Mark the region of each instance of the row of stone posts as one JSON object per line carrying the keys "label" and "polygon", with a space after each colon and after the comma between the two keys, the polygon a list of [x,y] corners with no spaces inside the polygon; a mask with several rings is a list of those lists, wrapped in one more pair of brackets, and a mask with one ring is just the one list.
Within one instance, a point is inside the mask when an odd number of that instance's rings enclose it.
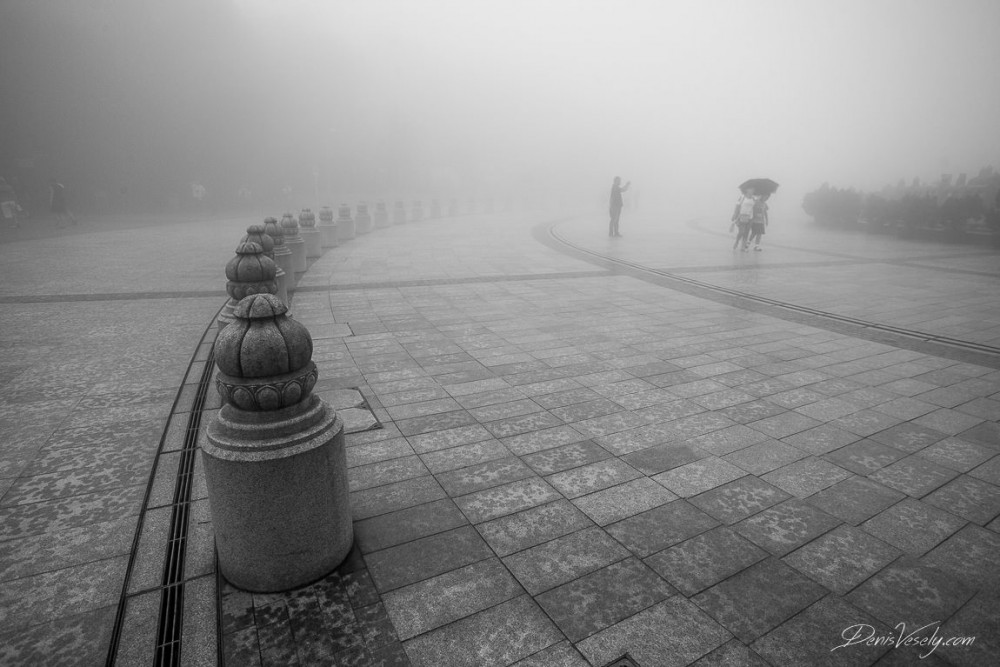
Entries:
{"label": "row of stone posts", "polygon": [[[289,213],[248,227],[225,271],[229,300],[221,312],[214,354],[218,371],[215,382],[224,404],[208,428],[202,451],[220,571],[233,586],[255,592],[285,591],[311,583],[332,571],[346,558],[354,541],[342,420],[322,398],[313,393],[319,373],[311,359],[314,344],[307,329],[288,315],[289,296],[311,259],[319,258],[325,250],[378,228],[391,226],[384,202],[377,203],[372,220],[365,203],[358,205],[355,219],[348,205],[340,206],[336,220],[330,207],[321,208],[318,223],[311,209],[303,209],[297,220]],[[408,221],[402,201],[395,202],[392,225]],[[422,203],[414,202],[410,220],[423,220]],[[436,199],[431,206],[431,218],[441,215]]]}

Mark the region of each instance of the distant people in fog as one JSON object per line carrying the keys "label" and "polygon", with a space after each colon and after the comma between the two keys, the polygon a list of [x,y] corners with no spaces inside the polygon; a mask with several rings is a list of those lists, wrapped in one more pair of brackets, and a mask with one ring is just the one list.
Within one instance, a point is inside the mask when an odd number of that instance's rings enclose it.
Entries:
{"label": "distant people in fog", "polygon": [[614,237],[619,237],[623,236],[619,232],[619,223],[623,202],[622,193],[628,190],[630,186],[630,181],[621,187],[621,177],[617,176],[614,179],[610,195],[610,205],[609,209],[610,215],[609,232],[609,236]]}
{"label": "distant people in fog", "polygon": [[760,244],[768,223],[768,213],[767,196],[757,196],[755,199],[750,227],[750,231],[749,244],[754,244],[754,251],[762,251]]}
{"label": "distant people in fog", "polygon": [[55,216],[57,227],[64,227],[67,221],[73,225],[77,225],[77,220],[71,211],[68,207],[65,192],[65,186],[59,182],[55,178],[51,178],[49,182],[50,194],[50,212]]}
{"label": "distant people in fog", "polygon": [[20,210],[14,188],[2,177],[0,177],[0,217],[4,222],[11,223],[16,227],[20,227],[19,216],[20,218]]}
{"label": "distant people in fog", "polygon": [[749,243],[749,235],[751,228],[751,224],[755,202],[754,191],[751,187],[741,194],[736,204],[733,212],[730,232],[732,232],[734,227],[738,230],[736,239],[733,246],[733,251],[740,247],[745,253],[748,249]]}

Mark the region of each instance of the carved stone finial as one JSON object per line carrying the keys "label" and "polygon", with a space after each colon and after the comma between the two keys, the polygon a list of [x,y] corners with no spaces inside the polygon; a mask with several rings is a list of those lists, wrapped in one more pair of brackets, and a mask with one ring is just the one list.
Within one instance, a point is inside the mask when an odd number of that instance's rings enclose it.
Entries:
{"label": "carved stone finial", "polygon": [[216,379],[217,387],[224,401],[239,409],[252,412],[277,410],[297,404],[311,393],[318,375],[315,365],[311,360],[313,346],[309,331],[300,323],[287,317],[287,307],[273,294],[255,294],[240,300],[233,313],[234,320],[218,336],[215,349],[215,360],[220,372]]}
{"label": "carved stone finial", "polygon": [[278,288],[276,280],[277,267],[273,260],[265,255],[261,246],[255,242],[243,242],[236,249],[236,256],[227,263],[225,273],[228,280],[227,285],[227,292],[231,298],[237,301],[254,294],[275,294]]}

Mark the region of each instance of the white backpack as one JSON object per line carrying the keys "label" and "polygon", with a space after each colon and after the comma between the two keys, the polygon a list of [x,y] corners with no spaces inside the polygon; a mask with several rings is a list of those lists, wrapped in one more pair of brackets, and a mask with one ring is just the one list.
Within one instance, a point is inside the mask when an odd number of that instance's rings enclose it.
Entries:
{"label": "white backpack", "polygon": [[752,197],[746,196],[744,194],[739,203],[739,222],[748,222],[752,219],[755,201]]}

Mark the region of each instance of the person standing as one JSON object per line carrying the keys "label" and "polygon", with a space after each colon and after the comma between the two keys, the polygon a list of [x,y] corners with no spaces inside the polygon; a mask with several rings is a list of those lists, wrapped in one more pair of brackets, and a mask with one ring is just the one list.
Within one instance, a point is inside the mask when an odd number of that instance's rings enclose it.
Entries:
{"label": "person standing", "polygon": [[755,198],[752,217],[750,225],[750,232],[749,243],[754,245],[754,251],[761,251],[761,239],[764,234],[769,221],[768,214],[767,196],[760,196]]}
{"label": "person standing", "polygon": [[753,211],[755,204],[754,190],[751,188],[747,188],[738,200],[734,209],[730,233],[735,225],[738,231],[736,239],[733,246],[733,250],[740,248],[746,253],[749,243],[748,238],[751,228],[751,223],[753,216]]}
{"label": "person standing", "polygon": [[610,196],[610,211],[609,236],[614,237],[619,237],[623,236],[619,232],[619,223],[623,202],[622,193],[628,190],[630,186],[630,181],[621,187],[621,178],[617,175],[614,179]]}
{"label": "person standing", "polygon": [[0,177],[0,217],[6,222],[11,222],[15,227],[20,228],[19,216],[20,208],[17,203],[17,199],[16,194],[12,186],[8,184],[5,178]]}
{"label": "person standing", "polygon": [[77,220],[67,206],[65,192],[65,186],[57,181],[54,177],[49,180],[50,194],[50,212],[56,216],[57,227],[63,227],[67,219],[73,225],[77,225]]}

